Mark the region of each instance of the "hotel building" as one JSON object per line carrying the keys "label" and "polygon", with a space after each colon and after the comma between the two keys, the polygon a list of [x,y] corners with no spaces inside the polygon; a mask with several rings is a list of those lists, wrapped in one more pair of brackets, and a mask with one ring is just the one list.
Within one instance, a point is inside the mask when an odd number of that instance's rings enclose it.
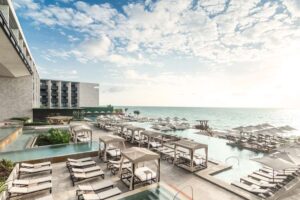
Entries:
{"label": "hotel building", "polygon": [[82,83],[65,81],[41,80],[37,71],[35,62],[28,46],[23,32],[14,9],[11,0],[0,0],[0,121],[14,117],[32,117],[33,113],[32,109],[35,108],[45,107],[52,108],[68,108],[84,106],[98,106],[99,102],[99,84],[94,84]]}

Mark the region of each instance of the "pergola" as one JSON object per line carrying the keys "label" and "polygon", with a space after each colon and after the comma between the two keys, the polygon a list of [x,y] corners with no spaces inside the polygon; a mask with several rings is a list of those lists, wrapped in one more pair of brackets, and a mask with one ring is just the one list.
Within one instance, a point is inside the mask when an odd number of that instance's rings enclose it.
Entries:
{"label": "pergola", "polygon": [[[106,154],[107,148],[109,145],[110,144],[117,143],[121,143],[123,145],[123,149],[125,149],[125,139],[121,137],[114,135],[102,135],[100,136],[99,137],[99,158],[100,158],[102,151],[102,149],[103,149],[104,153],[104,157],[103,160],[105,161],[107,160],[107,156]],[[104,148],[102,148],[101,147],[101,143],[105,144],[104,145]]]}
{"label": "pergola", "polygon": [[146,130],[147,131],[143,131],[140,133],[141,135],[139,142],[139,146],[141,146],[142,140],[142,136],[146,136],[148,141],[148,150],[150,146],[150,140],[153,139],[158,138],[158,137],[163,135],[163,134],[158,132]]}
{"label": "pergola", "polygon": [[180,163],[177,165],[188,170],[192,172],[199,170],[199,166],[195,166],[194,161],[194,159],[195,151],[199,149],[205,149],[205,165],[201,167],[203,168],[207,168],[208,156],[208,145],[204,144],[189,140],[184,139],[177,141],[173,142],[174,146],[175,144],[174,159],[174,163],[176,163],[177,159],[177,148],[180,147],[188,150],[189,152],[189,161],[190,161],[189,165],[185,165],[181,163]]}
{"label": "pergola", "polygon": [[92,141],[92,129],[89,127],[85,125],[77,125],[71,128],[71,129],[74,135],[73,136],[73,137],[75,141],[76,144],[79,137],[78,136],[82,135],[86,135],[88,134],[90,138],[90,141]]}
{"label": "pergola", "polygon": [[[134,190],[135,184],[141,183],[141,180],[139,181],[135,178],[135,174],[136,166],[140,163],[151,161],[156,161],[157,170],[155,179],[156,183],[160,181],[160,155],[149,150],[145,148],[135,147],[131,147],[121,152],[122,157],[121,159],[121,163],[119,171],[119,174],[121,174],[121,181],[125,183],[123,179],[130,180],[129,183],[129,188],[130,190]],[[127,169],[127,174],[123,174],[122,169],[122,167],[124,159],[127,159],[132,164],[131,169],[131,171]],[[151,173],[151,171],[149,170],[144,171],[144,172],[146,176],[146,181],[151,180],[152,182],[152,179],[147,179],[148,175],[147,172]]]}
{"label": "pergola", "polygon": [[126,128],[128,133],[129,130],[131,133],[131,143],[135,142],[134,141],[135,132],[139,133],[140,131],[144,131],[145,129],[140,127],[132,126],[127,126]]}

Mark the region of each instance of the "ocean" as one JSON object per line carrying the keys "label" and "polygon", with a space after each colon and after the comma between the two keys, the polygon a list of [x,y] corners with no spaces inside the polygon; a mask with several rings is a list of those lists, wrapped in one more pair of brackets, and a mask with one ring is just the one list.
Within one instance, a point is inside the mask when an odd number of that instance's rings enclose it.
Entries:
{"label": "ocean", "polygon": [[268,108],[218,108],[184,107],[143,107],[123,106],[119,106],[116,108],[128,108],[127,112],[132,114],[134,110],[139,110],[142,116],[158,118],[159,117],[163,118],[170,117],[172,118],[176,116],[180,118],[185,118],[191,123],[196,123],[196,120],[209,120],[209,125],[214,129],[230,129],[238,126],[255,125],[263,123],[269,123],[275,126],[280,126],[289,125],[299,130],[300,130],[300,109],[290,109]]}

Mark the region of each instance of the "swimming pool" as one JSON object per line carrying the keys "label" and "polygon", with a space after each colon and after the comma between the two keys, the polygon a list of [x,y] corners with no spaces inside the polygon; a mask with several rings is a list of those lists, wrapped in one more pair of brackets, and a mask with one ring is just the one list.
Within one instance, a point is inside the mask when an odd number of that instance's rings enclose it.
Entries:
{"label": "swimming pool", "polygon": [[91,142],[85,143],[70,144],[66,144],[52,145],[35,148],[19,150],[18,151],[2,152],[0,153],[0,157],[3,159],[7,159],[11,160],[15,162],[19,162],[31,160],[45,159],[55,157],[66,156],[70,155],[83,153],[94,152],[98,151],[99,145],[99,143],[95,141]]}
{"label": "swimming pool", "polygon": [[0,141],[4,139],[16,130],[18,128],[13,127],[11,128],[0,128]]}
{"label": "swimming pool", "polygon": [[[235,147],[232,147],[226,144],[227,140],[218,138],[205,136],[203,135],[197,134],[198,130],[194,129],[189,129],[184,131],[180,131],[168,132],[168,134],[172,134],[178,136],[189,138],[201,143],[208,145],[208,157],[210,160],[214,160],[232,165],[232,169],[219,173],[214,176],[223,180],[229,183],[235,181],[239,181],[240,177],[248,175],[254,171],[259,169],[262,165],[249,159],[257,157],[261,157],[264,155],[261,153],[257,153],[247,150],[243,149],[239,149]],[[137,123],[135,122],[131,124],[148,129],[150,129],[151,125],[150,123]],[[203,153],[203,151],[198,151],[199,154]]]}

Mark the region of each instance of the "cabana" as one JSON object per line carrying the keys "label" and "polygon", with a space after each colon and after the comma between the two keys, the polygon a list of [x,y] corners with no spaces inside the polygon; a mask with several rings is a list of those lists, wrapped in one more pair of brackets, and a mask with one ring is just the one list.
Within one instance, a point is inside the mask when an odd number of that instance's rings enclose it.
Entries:
{"label": "cabana", "polygon": [[[147,183],[151,184],[153,182],[159,182],[160,180],[160,158],[159,154],[153,152],[145,148],[135,147],[133,147],[122,151],[121,165],[120,168],[119,173],[121,176],[121,181],[128,186],[130,190],[134,190],[136,184],[143,184]],[[153,171],[149,168],[145,166],[137,168],[138,164],[147,162],[150,161],[156,161],[157,172]],[[127,159],[131,164],[131,169],[122,170],[122,167],[124,159]]]}
{"label": "cabana", "polygon": [[[208,145],[188,140],[183,139],[172,143],[175,145],[174,160],[174,164],[176,164],[176,165],[192,172],[207,168],[208,156]],[[205,159],[196,155],[195,156],[195,151],[199,149],[205,149]],[[178,147],[181,148],[185,149],[189,151],[189,154],[184,154],[186,153],[181,154],[177,154],[178,148]]]}
{"label": "cabana", "polygon": [[79,126],[76,126],[72,128],[73,139],[76,144],[78,142],[76,141],[85,142],[92,141],[92,129],[90,127],[83,125]]}
{"label": "cabana", "polygon": [[148,142],[146,142],[148,145],[148,150],[150,147],[150,145],[155,148],[161,146],[161,143],[159,142],[154,142],[152,146],[151,143],[151,139],[154,140],[160,136],[164,135],[163,134],[158,132],[152,131],[151,131],[145,130],[147,131],[142,131],[140,134],[139,146],[141,146],[142,143],[146,141]]}
{"label": "cabana", "polygon": [[[120,149],[117,148],[113,149],[109,149],[109,145],[116,143],[122,143],[120,144],[124,147],[122,148],[125,149],[125,139],[121,137],[114,135],[101,135],[99,138],[99,159],[103,154],[103,160],[106,161],[107,161],[107,152],[110,156],[115,157],[120,156],[121,154]],[[101,144],[103,143],[104,144],[104,148],[102,148]]]}
{"label": "cabana", "polygon": [[[128,126],[126,127],[127,131],[127,137],[128,137],[127,139],[131,140],[131,143],[135,142],[133,141],[135,140],[139,141],[140,135],[139,136],[140,131],[144,131],[145,129],[140,127],[132,126]],[[129,135],[129,130],[132,133],[130,134]],[[137,132],[137,136],[136,134]]]}

